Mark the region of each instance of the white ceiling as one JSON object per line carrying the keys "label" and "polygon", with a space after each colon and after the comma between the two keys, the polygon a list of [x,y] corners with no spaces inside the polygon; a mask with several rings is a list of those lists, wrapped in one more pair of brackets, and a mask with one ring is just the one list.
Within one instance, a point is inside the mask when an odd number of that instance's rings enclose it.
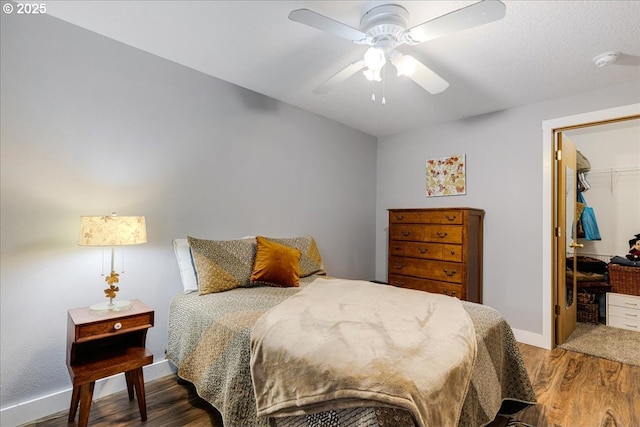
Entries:
{"label": "white ceiling", "polygon": [[[413,46],[402,46],[399,50],[410,53],[449,82],[451,86],[441,94],[431,95],[405,77],[396,77],[389,67],[386,74],[386,105],[370,102],[372,86],[359,72],[327,95],[314,95],[313,89],[344,66],[360,58],[366,47],[287,19],[291,9],[307,8],[359,29],[361,14],[372,6],[392,2],[404,6],[410,13],[409,28],[470,4],[475,1],[390,1],[51,1],[46,3],[48,14],[148,52],[337,121],[375,136],[384,136],[422,127],[627,82],[637,82],[640,92],[640,1],[506,1],[506,18],[489,24]],[[594,56],[611,50],[623,52],[616,63],[599,69],[591,62]]]}

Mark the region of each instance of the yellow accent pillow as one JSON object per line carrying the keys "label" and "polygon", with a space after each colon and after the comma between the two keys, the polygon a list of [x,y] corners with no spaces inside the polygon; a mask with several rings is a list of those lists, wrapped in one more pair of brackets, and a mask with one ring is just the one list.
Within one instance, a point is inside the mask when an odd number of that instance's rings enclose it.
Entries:
{"label": "yellow accent pillow", "polygon": [[261,236],[256,237],[257,248],[255,261],[252,274],[250,280],[251,283],[261,283],[274,286],[287,287],[299,287],[300,263],[301,254],[300,250],[271,241]]}

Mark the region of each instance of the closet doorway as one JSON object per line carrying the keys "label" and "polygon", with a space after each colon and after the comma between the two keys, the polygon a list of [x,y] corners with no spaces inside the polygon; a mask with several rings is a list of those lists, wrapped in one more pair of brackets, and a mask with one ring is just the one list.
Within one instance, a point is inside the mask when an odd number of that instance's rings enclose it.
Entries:
{"label": "closet doorway", "polygon": [[[614,255],[624,256],[627,252],[626,241],[639,231],[632,228],[638,226],[637,215],[638,205],[637,186],[629,187],[630,182],[637,182],[639,174],[638,142],[640,138],[640,114],[572,125],[554,129],[553,201],[552,272],[552,348],[564,342],[575,329],[579,284],[578,260],[598,260],[604,264]],[[586,175],[593,179],[594,191],[589,197],[593,196],[601,216],[605,221],[602,241],[586,241],[574,236],[579,236],[576,226],[576,205],[577,181],[584,180],[581,184],[591,187],[585,176],[579,176],[575,158],[576,149],[591,153],[594,165]],[[631,204],[636,213],[625,217],[624,206],[628,201],[620,202],[620,192],[632,198]],[[598,311],[604,316],[604,293],[607,287],[603,287],[595,303],[601,300]],[[606,197],[608,191],[611,197]]]}

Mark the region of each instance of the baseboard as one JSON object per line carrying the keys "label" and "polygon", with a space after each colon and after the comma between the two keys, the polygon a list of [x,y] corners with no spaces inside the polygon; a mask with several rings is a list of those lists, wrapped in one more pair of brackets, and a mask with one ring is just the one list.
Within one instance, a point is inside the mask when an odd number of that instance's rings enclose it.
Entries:
{"label": "baseboard", "polygon": [[[0,425],[3,427],[14,427],[43,418],[56,413],[69,409],[72,389],[70,388],[55,393],[5,408],[0,409]],[[95,400],[126,389],[126,383],[124,379],[124,374],[119,374],[114,376],[103,379],[96,382],[93,396]],[[175,369],[166,359],[144,367],[144,374],[145,382],[147,382],[175,373]]]}
{"label": "baseboard", "polygon": [[538,347],[547,349],[551,349],[549,345],[544,338],[543,334],[538,334],[527,331],[520,330],[512,328],[516,341],[522,343]]}

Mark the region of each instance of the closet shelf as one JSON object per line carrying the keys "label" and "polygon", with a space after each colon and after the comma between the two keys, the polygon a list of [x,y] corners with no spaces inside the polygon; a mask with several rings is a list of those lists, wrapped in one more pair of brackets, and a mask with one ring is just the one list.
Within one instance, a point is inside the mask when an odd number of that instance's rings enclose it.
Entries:
{"label": "closet shelf", "polygon": [[595,169],[590,170],[585,172],[587,174],[611,173],[633,172],[640,171],[640,166],[622,166],[618,167],[615,167]]}
{"label": "closet shelf", "polygon": [[640,170],[640,166],[624,166],[605,168],[597,169],[593,169],[587,172],[585,172],[587,176],[597,174],[608,174],[609,178],[609,188],[612,195],[614,192],[614,178],[617,178],[619,175],[629,173],[636,173]]}

